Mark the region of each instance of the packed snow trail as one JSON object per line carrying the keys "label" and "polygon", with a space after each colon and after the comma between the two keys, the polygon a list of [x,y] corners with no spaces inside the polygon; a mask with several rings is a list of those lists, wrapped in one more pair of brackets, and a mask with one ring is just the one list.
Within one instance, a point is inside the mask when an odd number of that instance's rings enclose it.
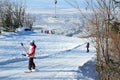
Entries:
{"label": "packed snow trail", "polygon": [[[3,35],[3,37],[0,41],[0,64],[0,80],[58,80],[56,79],[63,80],[96,80],[95,62],[94,57],[95,59],[95,50],[91,45],[89,53],[86,53],[86,44],[87,39],[82,39],[69,37],[53,35],[49,35],[37,33],[32,33],[30,34],[25,34],[27,35],[19,34],[10,35],[12,34]],[[24,43],[26,48],[28,48],[29,44],[29,42],[33,39],[34,39],[36,43],[37,47],[36,55],[37,59],[35,59],[35,64],[36,62],[37,69],[39,69],[39,72],[25,73],[24,74],[25,69],[26,71],[28,66],[28,61],[27,57],[22,56],[21,54],[24,53],[20,45],[20,42]],[[90,73],[92,72],[93,74]]]}

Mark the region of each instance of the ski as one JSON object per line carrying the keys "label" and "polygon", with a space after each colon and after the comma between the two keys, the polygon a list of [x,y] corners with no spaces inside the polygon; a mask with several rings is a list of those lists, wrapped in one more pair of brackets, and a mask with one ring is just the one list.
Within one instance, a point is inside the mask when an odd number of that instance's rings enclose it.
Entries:
{"label": "ski", "polygon": [[24,71],[24,73],[32,73],[32,71]]}
{"label": "ski", "polygon": [[24,73],[28,73],[39,72],[39,69],[34,69],[36,70],[30,70],[24,71]]}

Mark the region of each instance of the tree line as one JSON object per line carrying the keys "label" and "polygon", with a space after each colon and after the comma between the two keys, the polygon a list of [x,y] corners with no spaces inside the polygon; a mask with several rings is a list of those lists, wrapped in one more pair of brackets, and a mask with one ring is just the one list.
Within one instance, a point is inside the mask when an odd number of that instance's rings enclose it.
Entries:
{"label": "tree line", "polygon": [[17,29],[15,28],[26,26],[31,28],[34,20],[35,19],[28,14],[26,14],[25,4],[24,6],[23,4],[18,2],[17,4],[17,2],[13,2],[9,0],[0,0],[0,29],[3,29],[5,31],[14,31]]}

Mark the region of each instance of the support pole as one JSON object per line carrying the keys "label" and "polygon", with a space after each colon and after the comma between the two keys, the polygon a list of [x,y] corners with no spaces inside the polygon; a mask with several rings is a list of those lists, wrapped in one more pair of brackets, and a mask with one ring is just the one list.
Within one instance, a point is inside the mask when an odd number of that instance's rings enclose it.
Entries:
{"label": "support pole", "polygon": [[54,16],[56,19],[56,8],[57,0],[54,0],[55,6],[54,4],[55,8],[55,16]]}

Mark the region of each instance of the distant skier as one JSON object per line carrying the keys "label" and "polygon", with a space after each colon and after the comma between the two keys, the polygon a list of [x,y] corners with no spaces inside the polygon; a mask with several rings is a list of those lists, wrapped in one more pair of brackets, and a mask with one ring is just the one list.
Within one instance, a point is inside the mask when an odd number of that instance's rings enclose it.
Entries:
{"label": "distant skier", "polygon": [[27,53],[28,56],[29,58],[28,68],[30,70],[26,72],[30,72],[35,71],[35,66],[34,59],[36,47],[34,40],[33,39],[30,43],[30,47],[28,52]]}
{"label": "distant skier", "polygon": [[90,45],[88,41],[86,47],[87,48],[87,52],[89,52],[89,47]]}

